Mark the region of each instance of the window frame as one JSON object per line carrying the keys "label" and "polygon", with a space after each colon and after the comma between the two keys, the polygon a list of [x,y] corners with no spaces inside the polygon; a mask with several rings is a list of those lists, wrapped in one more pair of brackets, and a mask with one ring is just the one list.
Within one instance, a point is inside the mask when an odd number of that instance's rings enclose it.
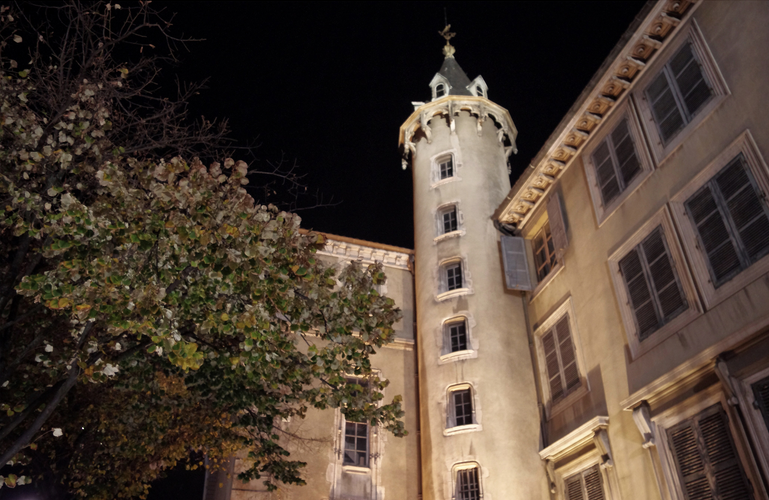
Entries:
{"label": "window frame", "polygon": [[[553,240],[553,236],[550,230],[550,224],[548,219],[531,239],[531,246],[533,255],[535,274],[538,283],[544,281],[552,273],[556,270],[560,263],[559,253],[555,248],[555,244]],[[544,261],[540,264],[538,256],[540,250],[537,246],[537,239],[542,235],[542,244],[541,249],[544,250],[546,255]],[[544,275],[540,276],[540,270],[550,264],[550,269]],[[554,248],[550,250],[551,245]]]}
{"label": "window frame", "polygon": [[[590,387],[585,368],[587,366],[584,360],[573,304],[573,299],[570,295],[560,306],[537,327],[534,333],[537,354],[538,370],[541,383],[546,418],[549,420],[567,408],[590,392]],[[550,379],[548,374],[545,354],[542,337],[553,329],[565,315],[568,315],[570,333],[580,384],[554,403],[550,391]]]}
{"label": "window frame", "polygon": [[484,499],[483,492],[483,484],[484,470],[477,461],[471,460],[453,464],[451,468],[451,494],[450,498],[453,500],[462,500],[457,493],[457,489],[459,485],[458,477],[460,471],[475,469],[477,471],[477,475],[479,492],[477,499],[480,500]]}
{"label": "window frame", "polygon": [[[597,223],[600,228],[616,211],[644,182],[654,172],[654,164],[642,131],[637,110],[630,100],[624,101],[601,128],[595,136],[591,138],[582,155],[583,165],[587,179]],[[605,205],[598,181],[595,162],[592,157],[596,151],[616,129],[623,120],[627,122],[629,133],[634,146],[641,170],[625,187],[615,198]]]}
{"label": "window frame", "polygon": [[[691,17],[688,26],[680,30],[675,39],[656,59],[635,87],[633,95],[642,119],[641,122],[647,135],[652,153],[658,167],[700,126],[730,93],[729,89],[696,21]],[[704,78],[713,95],[696,113],[671,139],[668,143],[664,144],[652,111],[646,96],[646,90],[678,52],[685,43],[690,43],[695,58],[699,64]]]}
{"label": "window frame", "polygon": [[732,295],[769,272],[769,253],[716,288],[711,281],[710,266],[708,258],[701,249],[698,233],[686,210],[686,202],[735,158],[741,154],[760,191],[759,196],[764,199],[763,204],[767,205],[766,197],[769,192],[769,171],[749,130],[746,130],[680,191],[671,198],[670,203],[674,218],[680,231],[682,241],[691,265],[691,270],[702,296],[706,308],[711,309]]}
{"label": "window frame", "polygon": [[[458,149],[450,149],[441,152],[431,157],[431,171],[430,176],[431,184],[430,189],[435,189],[445,184],[462,180],[459,174],[459,170],[462,166],[461,154]],[[445,178],[441,178],[440,167],[441,161],[449,156],[451,156],[453,167],[453,175]]]}
{"label": "window frame", "polygon": [[[439,302],[460,296],[473,293],[470,275],[467,264],[467,259],[463,256],[461,257],[454,257],[446,259],[440,262],[437,269],[437,284],[435,299]],[[457,266],[460,268],[462,282],[460,287],[449,289],[449,283],[448,270]]]}
{"label": "window frame", "polygon": [[[381,430],[379,425],[375,426],[365,423],[367,427],[367,466],[352,465],[344,463],[346,439],[346,426],[347,420],[340,408],[336,408],[335,415],[334,459],[333,464],[341,474],[369,475],[372,481],[376,481],[381,471],[381,460],[377,459],[384,453],[384,443],[380,436]],[[347,373],[344,378],[350,382],[360,383],[364,381],[358,376]],[[383,376],[379,369],[372,369],[372,375],[382,380]],[[349,423],[364,424],[361,422],[351,422]],[[381,406],[381,401],[376,404]]]}
{"label": "window frame", "polygon": [[[441,326],[436,329],[436,339],[441,354],[439,360],[439,364],[444,364],[464,359],[476,358],[478,353],[479,342],[472,332],[476,322],[468,312],[460,312],[447,318],[442,321]],[[466,350],[451,351],[450,326],[463,321],[465,327],[466,343]]]}
{"label": "window frame", "polygon": [[754,407],[755,396],[751,386],[769,376],[769,366],[757,372],[738,381],[736,393],[740,406],[744,411],[746,432],[750,434],[755,444],[754,449],[757,452],[755,457],[757,466],[761,468],[765,474],[769,474],[769,424],[765,421],[760,409]]}
{"label": "window frame", "polygon": [[[609,257],[608,264],[630,349],[631,356],[634,360],[646,353],[686,326],[704,312],[688,266],[668,207],[664,206],[618,248]],[[689,307],[642,340],[640,340],[634,311],[631,306],[624,277],[620,270],[619,262],[657,228],[661,226],[669,253],[686,301]]]}
{"label": "window frame", "polygon": [[[444,436],[448,436],[470,432],[482,431],[482,426],[480,422],[480,418],[478,394],[476,389],[472,383],[468,382],[453,384],[447,387],[445,394],[446,421],[443,433]],[[471,423],[459,425],[456,422],[456,410],[453,397],[454,393],[468,391],[472,407],[471,412]]]}
{"label": "window frame", "polygon": [[752,484],[755,498],[755,493],[761,490],[751,463],[751,454],[744,449],[744,444],[741,439],[741,427],[736,427],[735,423],[739,420],[728,403],[720,386],[716,384],[709,388],[682,402],[667,409],[658,415],[651,417],[651,421],[657,434],[655,441],[659,456],[662,469],[672,500],[686,500],[686,495],[683,490],[677,468],[674,454],[669,445],[669,430],[675,426],[698,415],[714,405],[720,404],[728,419],[728,426],[740,463],[747,478]]}
{"label": "window frame", "polygon": [[[464,214],[460,209],[460,199],[442,204],[436,208],[435,213],[436,228],[435,226],[436,235],[433,240],[435,244],[448,239],[460,237],[466,235],[466,229],[464,223]],[[443,215],[452,211],[454,211],[456,215],[456,229],[448,232],[444,232],[444,226]]]}

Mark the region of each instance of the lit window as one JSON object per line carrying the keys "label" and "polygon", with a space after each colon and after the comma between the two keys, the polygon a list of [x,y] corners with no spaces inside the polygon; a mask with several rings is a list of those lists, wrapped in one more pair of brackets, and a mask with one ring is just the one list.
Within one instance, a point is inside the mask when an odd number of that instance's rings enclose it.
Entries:
{"label": "lit window", "polygon": [[454,262],[445,266],[444,269],[445,270],[447,290],[450,291],[462,288],[463,283],[461,262]]}
{"label": "lit window", "polygon": [[539,232],[533,241],[535,262],[538,280],[542,281],[556,265],[557,259],[553,241],[550,229],[549,221]]}
{"label": "lit window", "polygon": [[769,210],[754,177],[741,153],[722,169],[692,196],[688,198],[685,204],[687,213],[693,223],[702,251],[706,257],[713,285],[716,289],[769,253]]}
{"label": "lit window", "polygon": [[686,310],[688,306],[676,269],[661,226],[657,226],[646,238],[619,261],[619,268],[623,278],[635,321],[639,340],[643,340]]}
{"label": "lit window", "polygon": [[564,484],[566,492],[566,500],[603,500],[606,498],[603,487],[601,474],[598,463],[597,464],[565,479]]}
{"label": "lit window", "polygon": [[444,325],[448,346],[450,346],[450,352],[454,352],[463,351],[468,349],[468,340],[466,320],[464,319],[460,319],[462,320],[449,322]]}
{"label": "lit window", "polygon": [[455,469],[455,496],[456,500],[479,500],[482,498],[479,478],[479,469],[476,464],[472,466],[459,468]]}
{"label": "lit window", "polygon": [[453,155],[448,156],[443,158],[438,161],[440,176],[440,180],[446,179],[454,176]]}

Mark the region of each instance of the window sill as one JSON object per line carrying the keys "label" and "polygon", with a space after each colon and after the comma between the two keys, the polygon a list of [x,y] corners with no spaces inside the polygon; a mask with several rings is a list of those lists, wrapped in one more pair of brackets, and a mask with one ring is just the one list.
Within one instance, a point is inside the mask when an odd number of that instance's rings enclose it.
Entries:
{"label": "window sill", "polygon": [[343,465],[342,470],[344,473],[364,475],[368,475],[371,473],[371,469],[368,467],[364,467],[347,465]]}
{"label": "window sill", "polygon": [[560,260],[556,266],[543,280],[539,282],[535,288],[531,293],[531,301],[533,301],[553,280],[562,270],[564,266],[562,262],[563,258],[561,255]]}
{"label": "window sill", "polygon": [[482,430],[482,424],[471,424],[459,426],[452,427],[447,429],[444,429],[443,434],[445,436],[449,436],[458,434],[462,434],[472,432],[477,432]]}
{"label": "window sill", "polygon": [[432,190],[449,183],[462,180],[461,178],[455,175],[456,176],[449,177],[445,179],[443,179],[432,184],[431,183],[430,189]]}
{"label": "window sill", "polygon": [[444,364],[453,362],[465,359],[477,358],[477,351],[469,349],[467,350],[457,351],[441,355],[439,359],[439,364]]}
{"label": "window sill", "polygon": [[440,302],[461,296],[472,294],[472,290],[469,288],[461,288],[449,291],[440,293],[435,296],[436,300]]}
{"label": "window sill", "polygon": [[442,241],[453,238],[457,238],[465,235],[467,230],[463,229],[457,230],[442,234],[434,238],[434,245]]}

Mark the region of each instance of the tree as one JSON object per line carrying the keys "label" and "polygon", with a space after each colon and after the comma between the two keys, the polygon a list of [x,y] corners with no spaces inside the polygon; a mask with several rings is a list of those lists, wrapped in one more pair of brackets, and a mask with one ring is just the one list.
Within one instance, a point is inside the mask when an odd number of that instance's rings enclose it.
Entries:
{"label": "tree", "polygon": [[[279,482],[300,483],[301,462],[292,461],[280,444],[275,419],[304,415],[308,408],[342,407],[348,418],[383,425],[397,435],[404,435],[399,397],[383,405],[381,391],[388,383],[372,376],[369,357],[392,337],[399,310],[373,288],[385,279],[381,267],[351,265],[337,277],[314,254],[325,242],[321,235],[299,231],[300,217],[254,201],[246,190],[252,172],[244,162],[229,159],[206,167],[199,159],[184,160],[182,154],[215,153],[224,136],[210,124],[185,125],[183,109],[146,94],[155,75],[143,57],[133,64],[114,62],[120,45],[146,29],[166,30],[146,5],[116,11],[118,6],[69,4],[54,11],[67,19],[67,35],[54,44],[50,29],[39,29],[30,67],[21,71],[7,55],[9,43],[22,42],[16,23],[21,13],[3,10],[0,92],[0,241],[6,242],[0,252],[0,409],[0,464],[11,459],[32,476],[54,478],[76,495],[91,498],[122,498],[146,494],[146,484],[193,451],[206,454],[214,465],[238,449],[250,448],[251,466],[242,476],[248,479],[264,476],[271,489]],[[345,373],[370,379],[366,387],[345,384]],[[5,485],[28,482],[29,475],[3,477]]]}

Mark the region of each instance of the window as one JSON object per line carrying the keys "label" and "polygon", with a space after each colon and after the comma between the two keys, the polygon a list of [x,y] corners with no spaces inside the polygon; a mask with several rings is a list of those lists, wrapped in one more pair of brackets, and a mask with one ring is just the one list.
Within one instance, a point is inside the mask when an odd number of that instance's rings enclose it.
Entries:
{"label": "window", "polygon": [[769,376],[752,384],[751,387],[754,399],[754,407],[759,410],[766,426],[767,430],[769,430]]}
{"label": "window", "polygon": [[678,424],[667,430],[667,435],[676,473],[682,489],[688,499],[711,498],[715,500],[728,499],[752,499],[752,490],[741,464],[729,427],[728,418],[721,405],[717,404],[706,409],[693,417]]}
{"label": "window", "polygon": [[691,43],[687,42],[678,50],[646,89],[645,93],[648,100],[658,129],[664,143],[666,143],[680,131],[696,114],[711,97],[712,92],[693,50]]}
{"label": "window", "polygon": [[455,471],[455,500],[479,500],[482,498],[479,474],[479,469],[476,463],[473,465],[461,468],[457,467]]}
{"label": "window", "polygon": [[597,464],[583,471],[566,478],[564,482],[566,500],[605,500],[605,496],[602,481],[601,472]]}
{"label": "window", "polygon": [[597,186],[600,192],[602,205],[607,206],[621,194],[642,171],[641,163],[637,154],[633,139],[628,126],[628,121],[625,117],[606,137],[595,150],[592,155],[592,160],[595,171]]}
{"label": "window", "polygon": [[716,289],[760,259],[769,252],[769,212],[762,195],[742,155],[734,159],[703,187],[686,201],[686,210],[695,227],[702,250],[706,255],[713,284]]}
{"label": "window", "polygon": [[479,85],[475,86],[476,96],[483,97],[484,97],[484,93],[483,88]]}
{"label": "window", "polygon": [[574,317],[572,297],[570,297],[548,318],[535,330],[535,340],[537,345],[538,363],[548,418],[559,412],[587,393],[589,389],[584,374],[584,365],[577,340],[576,323]]}
{"label": "window", "polygon": [[663,234],[662,226],[658,226],[638,245],[619,261],[619,267],[626,287],[636,326],[637,335],[641,341],[687,309],[687,302]]}
{"label": "window", "polygon": [[368,450],[369,440],[368,423],[345,422],[344,458],[342,464],[363,467],[369,467],[369,454]]}
{"label": "window", "polygon": [[453,426],[459,426],[473,424],[472,394],[469,388],[468,389],[456,390],[451,392],[451,403],[453,415]]}
{"label": "window", "polygon": [[769,174],[750,133],[746,131],[685,187],[671,199],[672,211],[677,220],[693,271],[701,288],[706,307],[712,307],[769,271],[769,210],[765,196],[769,189]]}
{"label": "window", "polygon": [[438,160],[438,164],[440,176],[440,180],[446,179],[454,176],[454,169],[453,156],[449,155],[445,157]]}
{"label": "window", "polygon": [[448,436],[463,433],[480,431],[482,427],[476,418],[477,394],[474,388],[468,383],[463,383],[449,387],[446,394],[446,425],[443,432],[444,436]]}
{"label": "window", "polygon": [[449,347],[449,352],[456,352],[470,349],[469,348],[466,319],[462,318],[461,320],[448,322],[444,326],[446,333],[447,344]]}
{"label": "window", "polygon": [[462,267],[460,262],[453,262],[443,267],[446,275],[447,290],[449,291],[456,290],[462,288],[463,283],[462,278]]}
{"label": "window", "polygon": [[556,254],[552,237],[549,222],[544,226],[533,240],[533,248],[537,278],[540,282],[545,278],[556,265]]}
{"label": "window", "polygon": [[696,22],[693,18],[678,38],[672,41],[670,45],[642,78],[636,87],[635,100],[643,119],[641,121],[646,129],[649,137],[649,145],[659,164],[690,135],[722,101],[729,94],[729,90]]}
{"label": "window", "polygon": [[442,83],[440,83],[435,86],[435,97],[438,98],[442,97],[447,94],[446,93],[446,85]]}
{"label": "window", "polygon": [[457,213],[456,206],[451,206],[451,207],[441,212],[442,232],[444,234],[449,233],[458,230]]}

